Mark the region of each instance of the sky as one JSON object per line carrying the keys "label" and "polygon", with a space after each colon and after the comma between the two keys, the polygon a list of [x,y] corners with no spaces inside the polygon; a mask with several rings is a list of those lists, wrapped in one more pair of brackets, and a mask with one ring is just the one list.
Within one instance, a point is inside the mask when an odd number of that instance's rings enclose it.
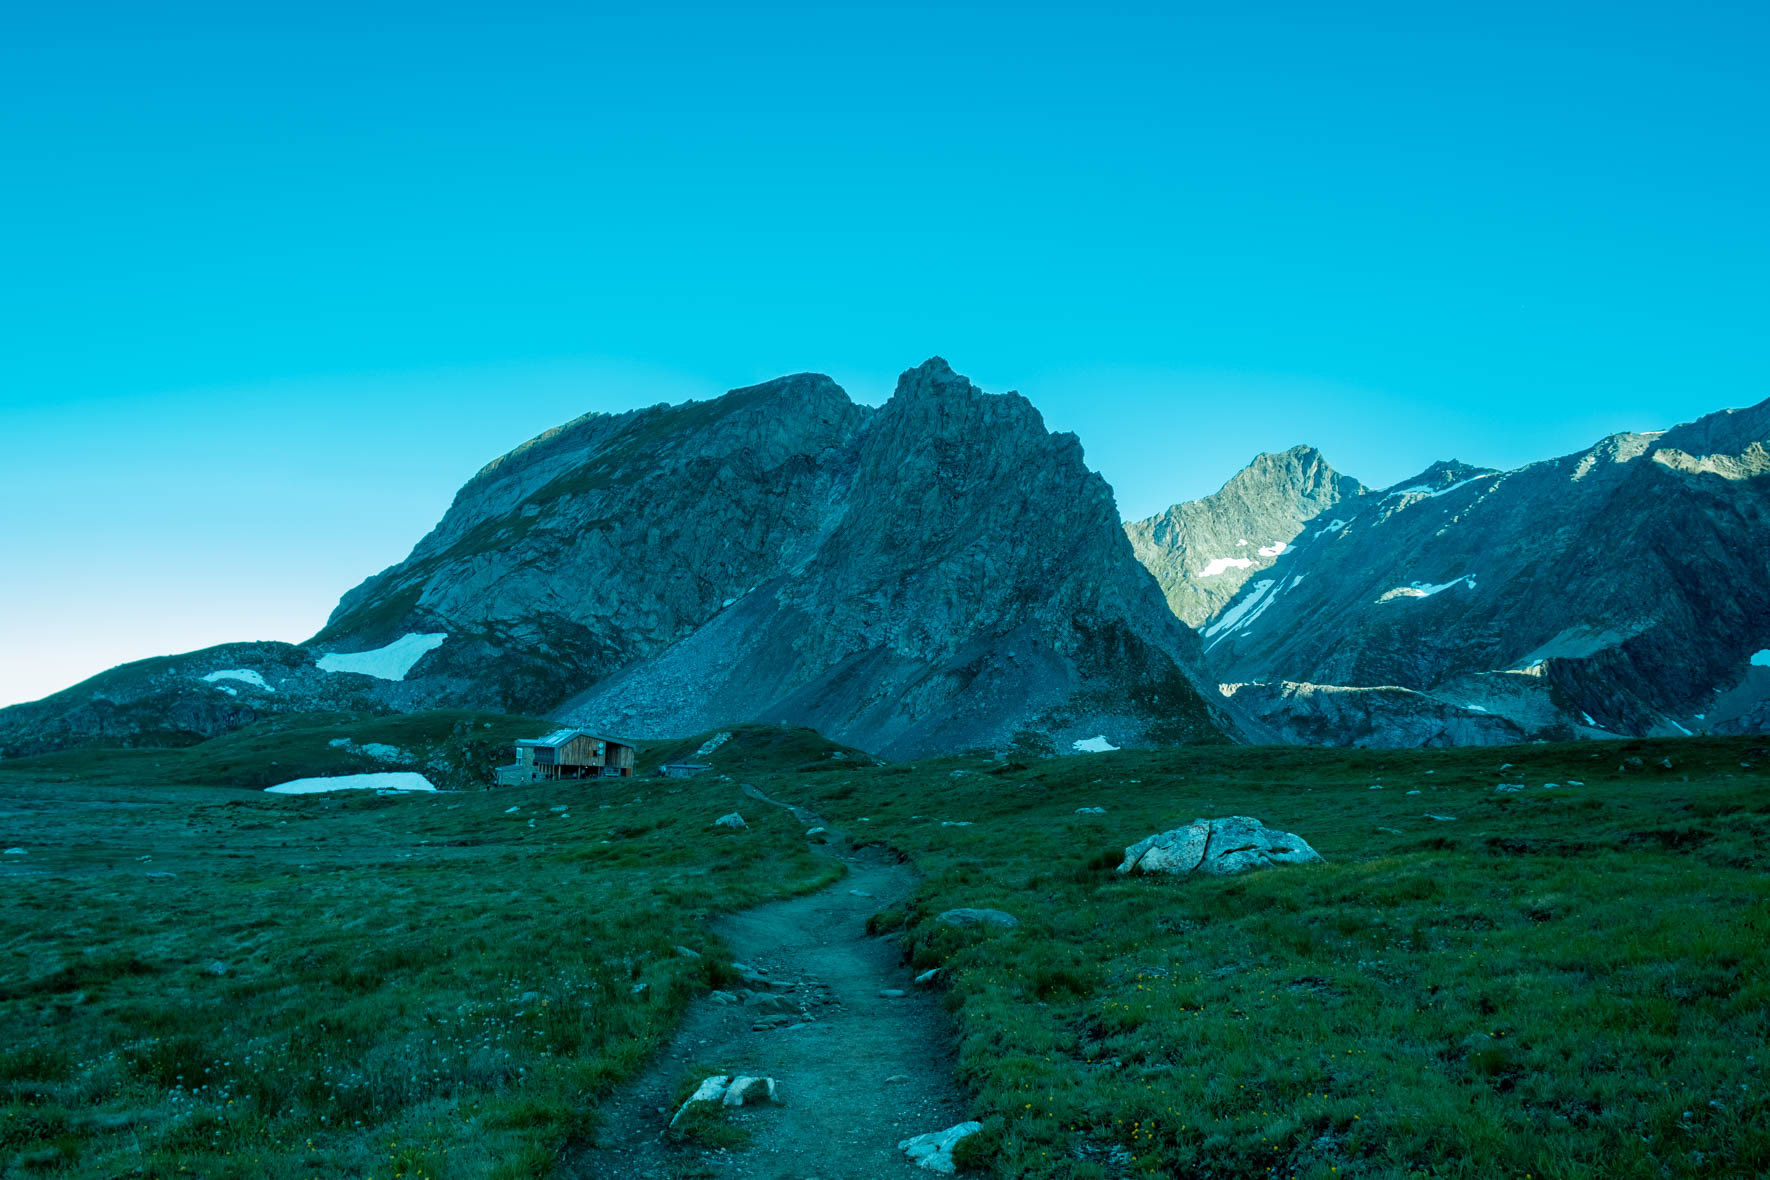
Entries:
{"label": "sky", "polygon": [[1604,3],[739,6],[500,4],[203,5],[172,3],[33,5],[9,14],[0,69],[0,703],[36,698],[121,661],[240,639],[303,639],[318,629],[343,590],[404,556],[478,466],[537,432],[582,413],[708,396],[789,372],[824,371],[872,405],[887,397],[898,373],[937,353],[987,390],[1019,390],[1082,443],[1130,518],[1211,492],[1258,452],[1311,442],[1344,472],[1381,487],[1447,457],[1502,468],[1577,449],[1613,430],[1654,428],[1770,397],[1770,158],[1769,5]]}

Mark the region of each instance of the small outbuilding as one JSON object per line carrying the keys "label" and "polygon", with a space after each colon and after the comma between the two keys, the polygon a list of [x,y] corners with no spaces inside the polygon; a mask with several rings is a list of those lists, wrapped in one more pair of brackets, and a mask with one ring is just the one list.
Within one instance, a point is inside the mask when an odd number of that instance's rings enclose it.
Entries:
{"label": "small outbuilding", "polygon": [[516,763],[497,768],[498,785],[513,785],[530,782],[598,777],[632,777],[637,750],[631,744],[578,729],[560,729],[537,739],[521,740],[515,743]]}

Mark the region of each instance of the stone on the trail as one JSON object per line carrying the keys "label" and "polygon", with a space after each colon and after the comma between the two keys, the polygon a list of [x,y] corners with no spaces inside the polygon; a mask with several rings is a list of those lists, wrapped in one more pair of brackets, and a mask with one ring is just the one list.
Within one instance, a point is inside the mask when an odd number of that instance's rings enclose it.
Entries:
{"label": "stone on the trail", "polygon": [[799,1018],[792,1015],[771,1015],[761,1017],[752,1023],[752,1031],[766,1031],[791,1027],[797,1027]]}
{"label": "stone on the trail", "polygon": [[916,976],[914,980],[915,984],[921,986],[929,986],[934,982],[939,973],[940,968],[932,968]]}
{"label": "stone on the trail", "polygon": [[13,847],[5,850],[3,855],[14,856],[20,856],[27,855],[27,850],[22,847]]}
{"label": "stone on the trail", "polygon": [[898,1084],[907,1083],[912,1080],[910,1075],[899,1074],[890,1076],[884,1079],[885,1084]]}
{"label": "stone on the trail", "polygon": [[1424,813],[1423,818],[1430,820],[1442,822],[1454,822],[1457,818],[1452,816],[1429,813]]}
{"label": "stone on the trail", "polygon": [[694,1092],[670,1120],[669,1126],[673,1128],[688,1110],[692,1106],[699,1102],[719,1101],[732,1080],[729,1075],[713,1075],[703,1080]]}
{"label": "stone on the trail", "polygon": [[1293,834],[1267,828],[1254,817],[1234,816],[1218,819],[1197,819],[1187,826],[1152,835],[1128,847],[1118,873],[1137,871],[1177,874],[1195,872],[1211,875],[1229,875],[1258,868],[1319,862],[1323,859],[1302,839]]}
{"label": "stone on the trail", "polygon": [[730,991],[720,990],[714,990],[708,995],[708,1000],[714,1004],[727,1005],[739,1003],[739,997]]}
{"label": "stone on the trail", "polygon": [[763,1015],[783,1014],[796,1016],[800,1010],[799,1006],[788,997],[774,994],[753,992],[745,997],[745,1006]]}
{"label": "stone on the trail", "polygon": [[783,982],[773,980],[757,969],[741,963],[733,963],[732,967],[741,982],[749,988],[758,990],[787,989],[790,985]]}
{"label": "stone on the trail", "polygon": [[1105,808],[1096,806],[1089,806],[1075,808],[1075,814],[1082,815],[1104,815],[1108,813]]}
{"label": "stone on the trail", "polygon": [[777,1087],[773,1078],[741,1075],[733,1080],[725,1091],[722,1100],[723,1106],[736,1107],[748,1104],[773,1103],[778,1101]]}
{"label": "stone on the trail", "polygon": [[981,1130],[981,1122],[967,1121],[939,1132],[933,1132],[900,1141],[898,1147],[917,1165],[942,1174],[956,1174],[956,1166],[953,1160],[953,1149],[962,1139]]}
{"label": "stone on the trail", "polygon": [[863,898],[871,898],[875,895],[869,892],[857,889],[852,889],[849,891],[852,896]]}
{"label": "stone on the trail", "polygon": [[1526,785],[1521,782],[1516,784],[1498,784],[1495,788],[1496,793],[1506,793],[1519,792],[1524,790]]}
{"label": "stone on the trail", "polygon": [[1018,925],[1018,920],[1014,915],[996,909],[962,907],[945,911],[938,915],[936,920],[939,924],[962,928],[984,925],[1010,928]]}
{"label": "stone on the trail", "polygon": [[700,953],[686,946],[679,945],[674,948],[675,952],[679,957],[694,960],[702,958]]}
{"label": "stone on the trail", "polygon": [[882,998],[904,998],[907,994],[906,990],[895,988],[887,988],[878,990],[878,996]]}
{"label": "stone on the trail", "polygon": [[733,812],[722,816],[715,820],[713,825],[736,830],[746,829],[747,825],[740,813]]}
{"label": "stone on the trail", "polygon": [[827,830],[822,826],[808,829],[805,834],[808,838],[826,835]]}

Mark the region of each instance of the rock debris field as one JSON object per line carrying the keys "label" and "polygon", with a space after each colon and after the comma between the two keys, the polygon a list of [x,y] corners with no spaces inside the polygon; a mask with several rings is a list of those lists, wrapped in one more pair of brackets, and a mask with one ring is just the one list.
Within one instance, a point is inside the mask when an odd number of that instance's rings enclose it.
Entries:
{"label": "rock debris field", "polygon": [[[831,854],[848,866],[847,876],[816,893],[721,918],[712,927],[730,946],[743,981],[735,988],[695,1000],[673,1039],[644,1073],[609,1099],[597,1142],[578,1156],[565,1174],[588,1180],[728,1177],[737,1180],[852,1180],[933,1175],[898,1147],[903,1141],[953,1128],[967,1118],[965,1103],[953,1081],[952,1030],[934,990],[916,984],[893,939],[868,937],[864,927],[870,914],[903,901],[914,884],[913,874],[876,847],[852,851],[831,831]],[[777,1101],[747,1101],[731,1110],[731,1121],[749,1135],[745,1147],[722,1148],[667,1134],[683,1080],[703,1069],[705,1073],[773,1079]],[[819,825],[817,816],[794,811],[811,828]]]}

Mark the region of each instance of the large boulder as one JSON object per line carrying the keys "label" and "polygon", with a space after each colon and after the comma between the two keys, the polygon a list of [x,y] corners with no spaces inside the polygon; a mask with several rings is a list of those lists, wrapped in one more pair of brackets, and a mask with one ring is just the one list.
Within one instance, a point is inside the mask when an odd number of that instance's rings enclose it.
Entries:
{"label": "large boulder", "polygon": [[900,1141],[897,1146],[918,1166],[942,1174],[955,1174],[957,1169],[953,1156],[954,1149],[961,1140],[982,1130],[981,1122],[967,1121],[953,1126],[943,1131],[926,1133]]}
{"label": "large boulder", "polygon": [[1268,828],[1252,817],[1233,816],[1216,819],[1196,819],[1189,825],[1149,836],[1128,847],[1118,872],[1161,872],[1173,874],[1196,872],[1212,875],[1230,875],[1258,868],[1319,862],[1323,859],[1300,836]]}

